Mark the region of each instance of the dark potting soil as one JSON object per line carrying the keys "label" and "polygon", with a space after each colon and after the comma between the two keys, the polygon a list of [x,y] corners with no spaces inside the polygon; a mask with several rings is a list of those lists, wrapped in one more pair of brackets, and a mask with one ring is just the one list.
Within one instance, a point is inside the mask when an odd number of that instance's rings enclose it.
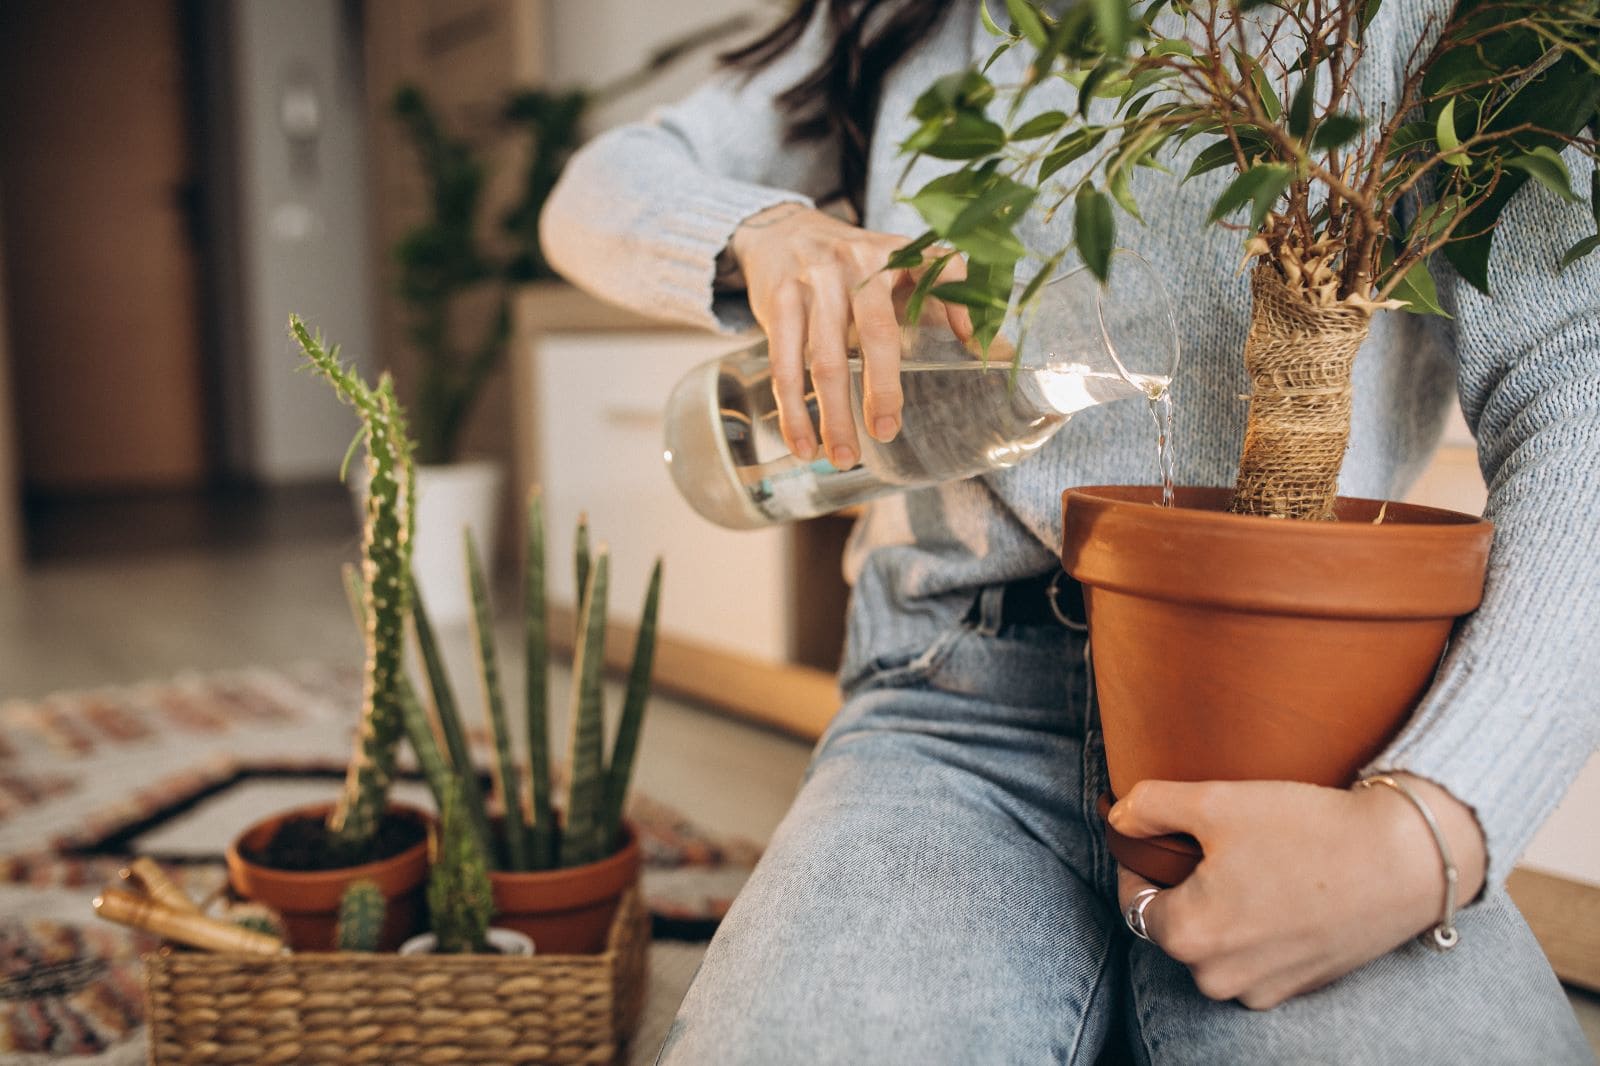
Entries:
{"label": "dark potting soil", "polygon": [[263,849],[240,849],[247,860],[273,869],[292,871],[324,871],[379,861],[395,856],[425,840],[427,831],[425,824],[411,817],[388,814],[380,822],[376,837],[365,854],[354,857],[340,853],[333,845],[323,817],[299,816],[285,821]]}

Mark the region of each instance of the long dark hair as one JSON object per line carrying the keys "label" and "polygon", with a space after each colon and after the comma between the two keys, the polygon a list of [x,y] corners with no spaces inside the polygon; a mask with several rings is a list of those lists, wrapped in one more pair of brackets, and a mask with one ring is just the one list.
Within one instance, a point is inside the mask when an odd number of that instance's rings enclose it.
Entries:
{"label": "long dark hair", "polygon": [[820,63],[775,100],[787,120],[786,139],[791,142],[822,140],[836,142],[840,154],[839,195],[844,195],[861,218],[865,191],[867,160],[884,79],[891,67],[930,35],[952,3],[947,0],[801,0],[792,13],[763,37],[720,57],[727,66],[753,73],[778,58],[797,42],[820,8],[825,6],[830,32],[830,48]]}

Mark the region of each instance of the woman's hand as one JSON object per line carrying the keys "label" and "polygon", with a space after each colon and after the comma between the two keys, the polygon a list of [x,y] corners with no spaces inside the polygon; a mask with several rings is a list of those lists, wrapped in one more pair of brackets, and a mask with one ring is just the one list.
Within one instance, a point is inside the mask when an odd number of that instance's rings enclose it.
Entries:
{"label": "woman's hand", "polygon": [[[1109,819],[1119,833],[1140,838],[1184,831],[1199,840],[1205,857],[1187,880],[1151,899],[1145,911],[1147,933],[1169,956],[1188,965],[1201,992],[1214,1000],[1236,999],[1252,1009],[1266,1009],[1328,983],[1396,947],[1440,921],[1444,887],[1442,865],[1434,839],[1412,803],[1389,788],[1342,790],[1288,782],[1144,782],[1137,785],[1111,809]],[[1434,783],[1398,773],[1422,796],[1442,825],[1460,875],[1458,899],[1464,904],[1475,897],[1483,884],[1485,856],[1482,834],[1470,809]],[[1151,884],[1127,869],[1119,870],[1119,895],[1124,914],[1135,893]]]}
{"label": "woman's hand", "polygon": [[[908,243],[904,237],[864,230],[802,205],[786,204],[770,208],[744,221],[728,245],[743,277],[754,316],[767,335],[781,430],[792,453],[808,461],[816,455],[817,443],[806,402],[805,371],[809,367],[818,402],[822,444],[831,463],[842,470],[855,465],[861,454],[852,415],[847,360],[853,330],[863,354],[863,422],[874,438],[887,443],[899,431],[902,405],[900,382],[901,335],[898,314],[916,281],[919,271],[883,269],[891,253]],[[940,315],[964,343],[971,338],[972,327],[965,308],[928,299],[926,313]],[[965,264],[958,256],[949,262],[940,280],[964,278]]]}

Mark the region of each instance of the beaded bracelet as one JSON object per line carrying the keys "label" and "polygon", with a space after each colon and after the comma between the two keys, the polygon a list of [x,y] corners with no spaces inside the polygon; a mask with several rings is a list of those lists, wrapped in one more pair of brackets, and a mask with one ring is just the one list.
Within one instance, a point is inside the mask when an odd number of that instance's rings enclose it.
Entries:
{"label": "beaded bracelet", "polygon": [[1454,924],[1457,898],[1458,872],[1444,834],[1434,814],[1419,794],[1404,782],[1388,775],[1374,775],[1356,780],[1356,787],[1368,788],[1374,785],[1382,785],[1397,791],[1411,802],[1421,815],[1433,837],[1442,861],[1445,884],[1442,916],[1440,922],[1420,938],[1438,951],[1444,952],[1454,948],[1459,941],[1459,934]]}

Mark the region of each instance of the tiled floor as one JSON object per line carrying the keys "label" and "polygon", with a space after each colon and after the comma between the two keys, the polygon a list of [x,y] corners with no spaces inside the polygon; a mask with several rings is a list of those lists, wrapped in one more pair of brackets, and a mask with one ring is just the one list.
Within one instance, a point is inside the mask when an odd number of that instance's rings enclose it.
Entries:
{"label": "tiled floor", "polygon": [[[338,566],[357,551],[349,502],[336,491],[315,490],[270,498],[237,496],[223,505],[154,499],[75,506],[59,502],[33,516],[34,564],[20,580],[0,586],[0,697],[36,697],[55,690],[121,683],[177,673],[302,660],[354,660],[360,651],[339,587]],[[641,790],[675,806],[708,829],[764,840],[776,826],[800,782],[810,746],[670,699],[657,699],[645,728],[636,780]],[[1600,997],[1574,990],[1571,996],[1591,1043],[1600,1053]],[[464,632],[448,641],[459,685],[470,685]],[[521,683],[511,675],[509,691]]]}

